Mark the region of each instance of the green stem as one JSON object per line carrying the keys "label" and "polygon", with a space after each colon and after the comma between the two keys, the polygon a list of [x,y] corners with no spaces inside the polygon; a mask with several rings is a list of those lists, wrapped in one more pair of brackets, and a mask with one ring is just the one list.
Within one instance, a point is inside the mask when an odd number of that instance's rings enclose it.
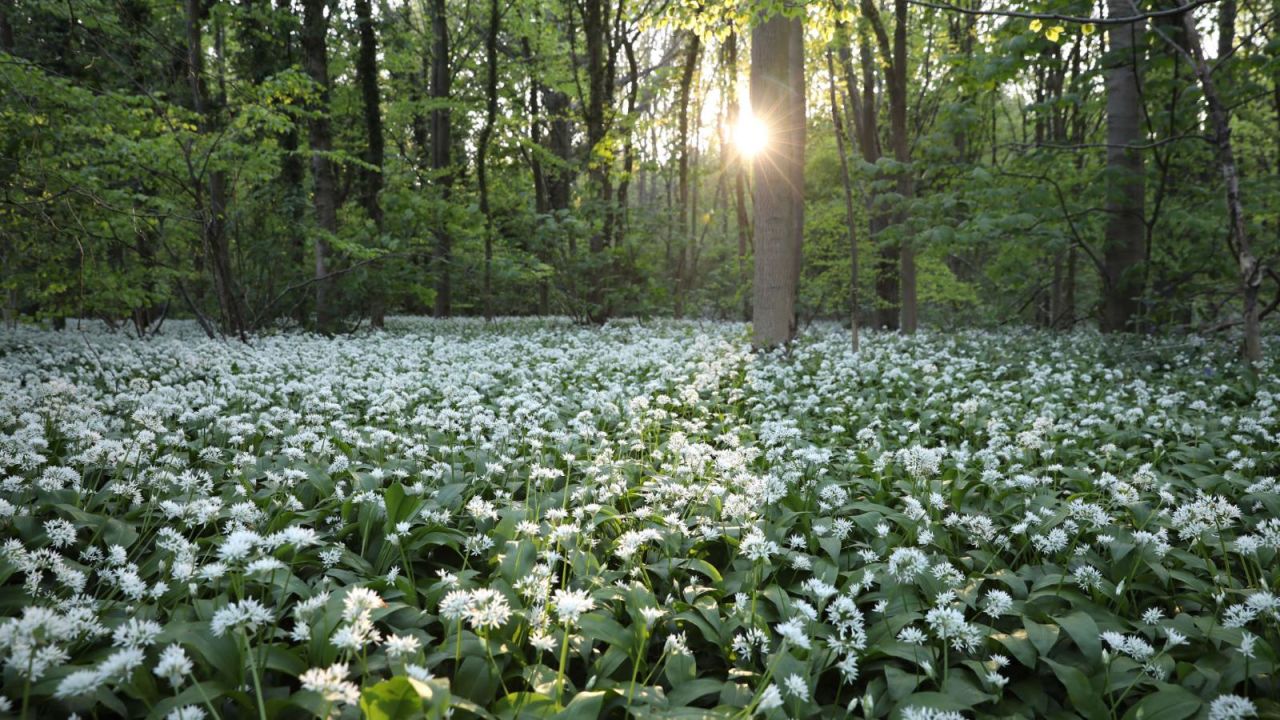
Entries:
{"label": "green stem", "polygon": [[556,702],[558,706],[562,704],[563,691],[568,652],[569,638],[569,628],[566,622],[564,629],[558,669],[556,687]]}
{"label": "green stem", "polygon": [[241,635],[245,644],[246,654],[249,660],[249,664],[253,680],[255,695],[257,700],[259,720],[267,720],[267,716],[261,686],[255,655],[249,644],[248,634],[241,630]]}

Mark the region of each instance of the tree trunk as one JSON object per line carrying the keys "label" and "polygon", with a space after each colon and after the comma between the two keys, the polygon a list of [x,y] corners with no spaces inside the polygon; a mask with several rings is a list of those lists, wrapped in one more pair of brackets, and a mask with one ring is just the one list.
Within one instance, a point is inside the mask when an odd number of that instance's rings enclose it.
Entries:
{"label": "tree trunk", "polygon": [[[371,0],[354,0],[359,35],[359,44],[356,73],[361,90],[367,138],[365,160],[372,168],[362,170],[361,202],[380,236],[383,228],[383,215],[379,199],[383,183],[384,142],[382,127],[377,57],[377,36],[371,13]],[[376,328],[383,328],[386,300],[382,282],[370,282],[369,307],[371,325]]]}
{"label": "tree trunk", "polygon": [[845,145],[844,126],[841,116],[836,86],[837,82],[832,50],[828,47],[826,57],[829,80],[829,97],[840,165],[844,195],[846,222],[849,237],[851,285],[850,292],[850,315],[852,350],[855,354],[859,351],[858,298],[858,261],[856,223],[852,185]]}
{"label": "tree trunk", "polygon": [[[907,42],[908,0],[895,0],[895,11],[896,19],[893,44],[893,79],[889,85],[892,144],[896,161],[905,167],[911,162],[907,122],[908,51]],[[900,243],[900,271],[902,307],[901,322],[902,331],[909,334],[916,332],[918,321],[917,286],[914,243],[907,226],[907,211],[904,206],[896,215],[902,236]],[[905,203],[914,196],[914,178],[911,170],[905,168],[899,172],[897,182],[898,192]]]}
{"label": "tree trunk", "polygon": [[913,196],[913,175],[904,167],[910,163],[910,150],[907,123],[907,89],[908,69],[907,44],[908,0],[895,0],[895,25],[891,42],[876,6],[872,0],[862,0],[862,9],[875,34],[885,68],[886,89],[889,96],[890,114],[890,138],[895,161],[904,168],[896,172],[896,188],[902,204],[893,214],[893,221],[899,228],[898,254],[901,303],[900,328],[907,333],[914,333],[917,327],[917,307],[915,251],[908,233],[905,203]]}
{"label": "tree trunk", "polygon": [[1235,42],[1235,27],[1238,9],[1236,0],[1220,0],[1218,20],[1218,44],[1216,60],[1220,62],[1224,61],[1231,52]]}
{"label": "tree trunk", "polygon": [[[449,60],[449,35],[445,0],[430,0],[430,13],[433,37],[430,73],[430,94],[433,104],[430,121],[431,133],[431,169],[441,188],[440,202],[445,203],[450,199],[453,180],[451,153],[452,117],[448,103],[451,91],[451,76]],[[442,221],[434,230],[435,241],[432,258],[432,270],[435,276],[434,316],[447,318],[452,312],[452,239],[448,229]]]}
{"label": "tree trunk", "polygon": [[1213,70],[1205,60],[1201,42],[1192,12],[1182,15],[1184,33],[1190,54],[1209,112],[1210,123],[1213,130],[1219,165],[1225,184],[1229,221],[1229,244],[1238,265],[1242,299],[1242,321],[1244,334],[1243,355],[1247,362],[1254,363],[1262,359],[1260,320],[1258,297],[1265,269],[1253,253],[1240,188],[1240,178],[1234,155],[1228,112],[1219,95],[1213,76]]}
{"label": "tree trunk", "polygon": [[494,226],[490,204],[487,171],[487,158],[497,110],[497,47],[500,24],[499,0],[490,0],[488,29],[485,42],[486,58],[486,105],[484,125],[481,129],[477,151],[477,173],[480,209],[484,219],[483,311],[486,319],[491,320],[493,316],[492,301],[492,270]]}
{"label": "tree trunk", "polygon": [[366,135],[365,161],[373,168],[362,170],[363,184],[361,200],[369,217],[381,232],[383,216],[379,201],[379,194],[382,188],[382,169],[385,155],[380,98],[377,59],[377,38],[371,11],[371,0],[355,0],[354,4],[359,32],[359,46],[356,73],[362,96]]}
{"label": "tree trunk", "polygon": [[330,302],[331,280],[329,276],[329,238],[337,232],[337,192],[334,165],[328,155],[332,150],[332,135],[329,118],[329,87],[327,57],[327,33],[326,0],[303,0],[303,21],[301,38],[306,72],[319,89],[318,100],[312,108],[314,115],[309,121],[309,141],[312,154],[311,162],[314,184],[313,201],[318,231],[314,246],[314,281],[315,327],[322,332],[331,331],[334,318]]}
{"label": "tree trunk", "polygon": [[[897,330],[899,318],[898,250],[884,242],[883,232],[889,225],[889,218],[885,211],[882,193],[873,182],[867,198],[870,236],[878,247],[876,262],[877,327]],[[880,142],[878,102],[876,90],[878,67],[874,57],[872,42],[867,34],[867,23],[859,23],[859,62],[862,73],[861,128],[859,147],[865,162],[875,166],[882,154]],[[849,85],[853,86],[850,67],[845,71],[850,74]]]}
{"label": "tree trunk", "polygon": [[617,247],[623,243],[629,223],[629,189],[635,169],[637,156],[635,138],[635,126],[638,119],[638,95],[640,84],[639,67],[634,45],[634,38],[623,35],[622,40],[624,53],[628,66],[629,81],[627,93],[627,122],[625,126],[626,135],[624,142],[622,176],[618,186],[615,201],[617,209],[617,217],[613,227],[612,246]]}
{"label": "tree trunk", "polygon": [[[1107,332],[1121,332],[1131,330],[1139,310],[1139,297],[1142,291],[1139,267],[1145,257],[1145,187],[1143,150],[1131,147],[1143,143],[1142,104],[1139,83],[1140,60],[1144,45],[1145,22],[1108,26],[1109,49],[1106,54],[1107,164],[1107,217],[1104,257],[1105,270],[1102,329]],[[1125,17],[1133,14],[1131,0],[1108,0],[1108,15]]]}
{"label": "tree trunk", "polygon": [[[742,296],[742,319],[748,322],[751,318],[750,294],[747,290],[750,282],[747,265],[748,247],[751,241],[751,229],[746,200],[746,167],[741,153],[730,146],[734,191],[735,214],[737,237],[737,258],[740,289]],[[729,68],[730,78],[727,84],[729,126],[737,128],[739,118],[739,105],[737,90],[739,58],[736,32],[731,31],[725,42],[726,62]]]}
{"label": "tree trunk", "polygon": [[689,126],[689,104],[692,84],[700,53],[701,46],[699,36],[691,31],[689,35],[684,65],[681,73],[677,105],[678,109],[678,197],[677,210],[679,217],[677,221],[680,246],[676,268],[674,303],[674,314],[677,319],[683,317],[685,295],[688,288],[687,258],[695,241],[689,216],[690,206],[689,172],[690,168]]}
{"label": "tree trunk", "polygon": [[769,129],[769,141],[753,161],[753,180],[754,230],[756,235],[753,316],[753,342],[756,347],[770,347],[787,343],[793,338],[796,328],[795,305],[799,271],[804,214],[805,93],[802,21],[775,15],[755,26],[752,37],[750,89],[753,112]]}
{"label": "tree trunk", "polygon": [[[611,44],[608,0],[586,0],[583,4],[583,32],[587,51],[586,66],[588,78],[588,93],[584,110],[584,118],[586,126],[587,171],[591,187],[596,197],[596,205],[602,224],[590,234],[590,250],[593,256],[598,258],[605,248],[610,232],[612,193],[609,163],[598,156],[606,136],[606,117],[611,100],[613,59],[606,52]],[[597,264],[593,266],[589,283],[588,302],[590,319],[601,322],[608,314],[605,296],[605,268]]]}
{"label": "tree trunk", "polygon": [[[224,170],[208,170],[207,178],[207,195],[201,188],[206,180],[200,177],[192,177],[194,194],[197,199],[197,215],[200,219],[202,240],[214,281],[214,286],[221,314],[222,333],[238,335],[244,341],[245,328],[237,294],[234,286],[225,229],[226,197],[226,176]],[[204,74],[200,0],[186,0],[187,71],[193,111],[200,117],[200,131],[204,134],[212,133],[216,111],[209,101]]]}

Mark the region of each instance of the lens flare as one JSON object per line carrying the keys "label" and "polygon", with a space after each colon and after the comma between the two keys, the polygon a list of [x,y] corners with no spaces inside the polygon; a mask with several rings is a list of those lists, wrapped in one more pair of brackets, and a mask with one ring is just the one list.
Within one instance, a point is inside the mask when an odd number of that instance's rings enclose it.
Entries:
{"label": "lens flare", "polygon": [[744,112],[740,117],[733,130],[733,141],[739,152],[745,157],[752,158],[764,149],[768,141],[768,128],[761,120],[749,112]]}

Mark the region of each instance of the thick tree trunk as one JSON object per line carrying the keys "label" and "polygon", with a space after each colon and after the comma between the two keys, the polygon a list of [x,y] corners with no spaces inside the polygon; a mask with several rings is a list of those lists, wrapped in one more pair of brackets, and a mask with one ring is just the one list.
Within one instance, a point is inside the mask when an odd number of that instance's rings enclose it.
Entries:
{"label": "thick tree trunk", "polygon": [[[452,117],[448,103],[450,96],[452,79],[449,62],[449,35],[445,0],[430,0],[430,13],[433,37],[430,72],[430,96],[433,102],[430,121],[431,139],[431,167],[441,190],[441,202],[447,202],[451,193],[453,178],[451,154]],[[447,318],[452,312],[452,239],[446,226],[440,222],[434,230],[435,240],[432,258],[432,268],[435,278],[434,316]]]}
{"label": "thick tree trunk", "polygon": [[309,121],[309,142],[312,155],[311,163],[314,183],[313,201],[318,231],[314,246],[314,285],[315,327],[322,332],[331,331],[334,319],[330,299],[332,281],[329,277],[329,238],[337,232],[337,192],[335,172],[332,160],[328,156],[332,149],[332,135],[329,118],[329,86],[327,56],[327,33],[326,0],[303,0],[303,21],[301,37],[304,57],[303,62],[307,74],[319,89],[318,100],[312,109],[315,114]]}
{"label": "thick tree trunk", "polygon": [[[558,90],[548,87],[543,88],[543,103],[549,122],[548,149],[557,160],[558,167],[553,167],[547,180],[548,202],[552,212],[566,210],[570,207],[572,186],[574,181],[572,139],[572,127],[567,114],[570,104],[568,95]],[[570,233],[569,252],[571,256],[576,254],[576,243]]]}
{"label": "thick tree trunk", "polygon": [[[192,177],[197,203],[197,215],[200,219],[202,240],[214,281],[214,287],[221,313],[222,333],[238,335],[245,340],[245,326],[233,280],[225,224],[226,202],[226,174],[220,170],[209,170],[206,178]],[[188,82],[192,100],[192,108],[201,119],[201,133],[212,132],[216,112],[209,100],[204,75],[200,0],[185,0],[187,48]],[[207,181],[207,194],[201,188]]]}
{"label": "thick tree trunk", "polygon": [[[1107,218],[1104,257],[1105,268],[1102,330],[1109,332],[1131,331],[1139,309],[1139,297],[1142,291],[1140,267],[1145,255],[1145,187],[1143,150],[1131,147],[1143,143],[1142,104],[1139,83],[1140,59],[1144,49],[1145,22],[1108,26],[1109,49],[1106,55],[1107,123]],[[1131,16],[1133,6],[1129,0],[1108,0],[1109,16]]]}
{"label": "thick tree trunk", "polygon": [[751,104],[754,112],[769,129],[769,141],[753,161],[754,232],[756,237],[753,297],[753,342],[756,347],[770,347],[790,342],[796,330],[795,304],[799,272],[804,215],[805,93],[802,21],[775,15],[755,26],[752,37],[751,66]]}
{"label": "thick tree trunk", "polygon": [[500,24],[499,0],[490,0],[488,29],[485,42],[486,56],[486,74],[485,89],[486,105],[484,125],[481,130],[477,151],[477,175],[480,208],[484,221],[483,311],[486,319],[492,319],[492,272],[494,224],[490,205],[487,169],[488,152],[497,110],[497,47]]}
{"label": "thick tree trunk", "polygon": [[840,104],[836,87],[837,82],[832,50],[828,47],[826,57],[829,80],[829,96],[834,130],[837,142],[837,150],[839,155],[845,205],[845,211],[850,250],[850,317],[852,349],[856,354],[859,350],[859,335],[858,312],[859,301],[858,288],[858,255],[856,225],[852,184],[845,144],[845,131],[840,110]]}

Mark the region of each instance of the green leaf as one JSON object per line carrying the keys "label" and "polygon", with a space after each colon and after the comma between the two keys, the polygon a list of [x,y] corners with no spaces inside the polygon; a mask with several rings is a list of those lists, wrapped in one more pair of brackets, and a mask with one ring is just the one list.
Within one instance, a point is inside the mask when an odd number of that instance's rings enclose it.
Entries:
{"label": "green leaf", "polygon": [[1059,626],[1036,623],[1028,618],[1023,618],[1023,622],[1028,638],[1035,647],[1041,657],[1047,656],[1059,637]]}
{"label": "green leaf", "polygon": [[1203,704],[1201,699],[1186,689],[1176,685],[1160,683],[1155,691],[1145,697],[1136,704],[1123,716],[1123,720],[1182,720],[1197,714]]}
{"label": "green leaf", "polygon": [[365,689],[360,696],[360,706],[366,720],[398,720],[410,718],[444,718],[450,704],[450,695],[445,681],[435,680],[428,683],[404,676],[400,676],[378,683]]}
{"label": "green leaf", "polygon": [[633,631],[628,630],[612,618],[593,613],[589,613],[581,616],[579,620],[583,634],[586,638],[603,640],[611,646],[630,654],[634,649],[638,639]]}
{"label": "green leaf", "polygon": [[1076,611],[1066,616],[1056,619],[1058,623],[1069,635],[1083,654],[1091,662],[1101,662],[1101,647],[1100,632],[1096,623],[1091,616],[1081,611]]}
{"label": "green leaf", "polygon": [[1066,689],[1072,705],[1075,709],[1087,718],[1105,718],[1110,716],[1110,712],[1101,699],[1101,692],[1093,686],[1088,677],[1081,671],[1075,667],[1058,662],[1046,657],[1044,660],[1053,670],[1058,679]]}
{"label": "green leaf", "polygon": [[890,696],[895,700],[900,700],[914,692],[919,684],[921,677],[918,673],[908,673],[892,665],[886,665],[884,673]]}
{"label": "green leaf", "polygon": [[565,708],[554,716],[558,720],[592,720],[601,717],[604,701],[611,691],[588,691],[577,693]]}

